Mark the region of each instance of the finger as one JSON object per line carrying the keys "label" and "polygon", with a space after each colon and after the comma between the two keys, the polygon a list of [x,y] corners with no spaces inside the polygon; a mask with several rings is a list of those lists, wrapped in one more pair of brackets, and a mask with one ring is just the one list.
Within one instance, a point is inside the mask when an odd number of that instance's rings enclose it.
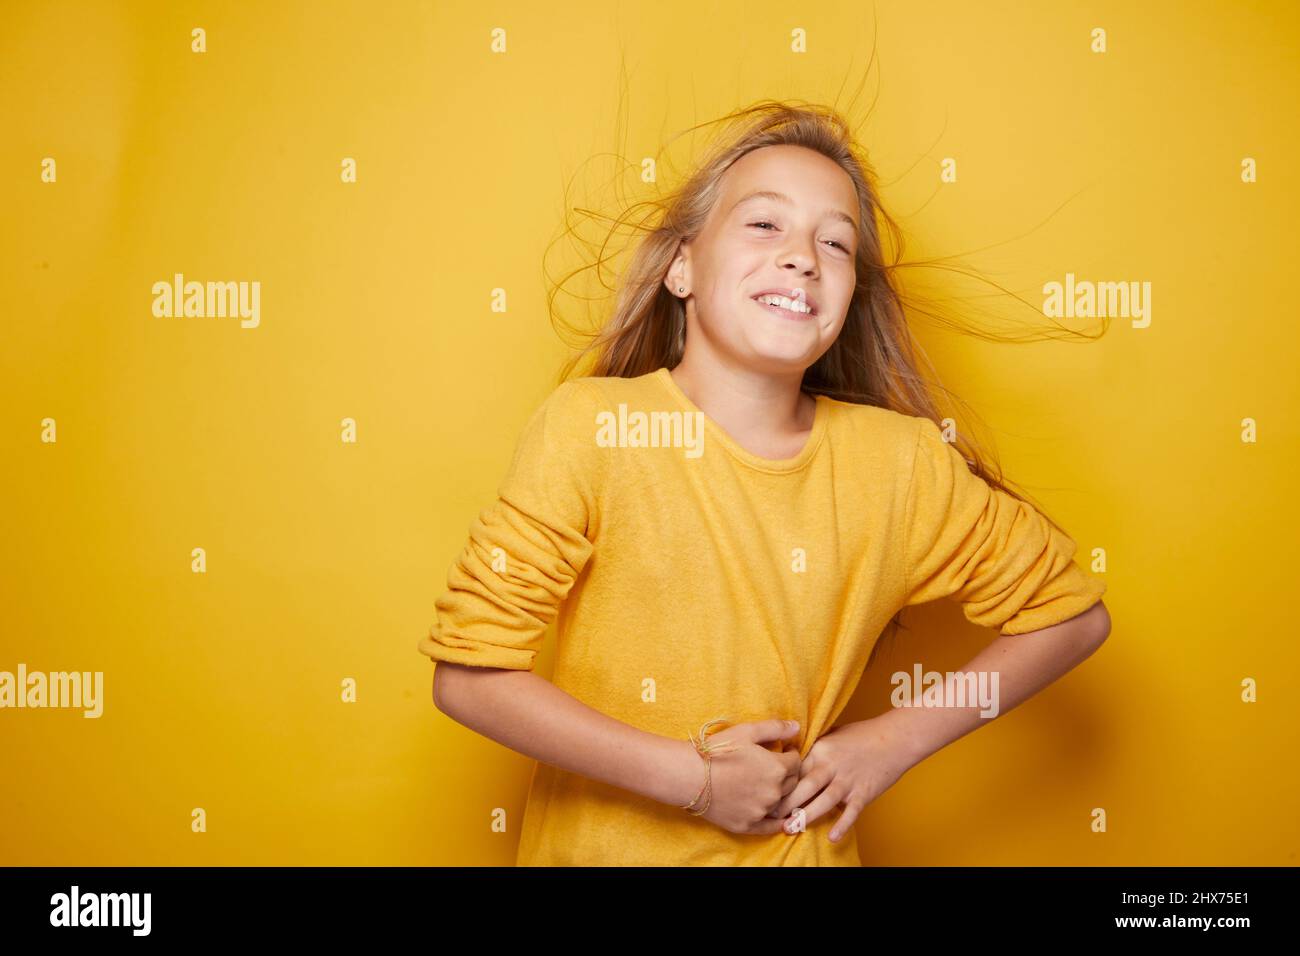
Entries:
{"label": "finger", "polygon": [[788,817],[796,808],[810,804],[813,800],[830,782],[830,777],[824,774],[815,773],[801,779],[798,784],[778,805],[776,809],[778,817]]}
{"label": "finger", "polygon": [[[781,789],[782,798],[786,797],[798,786],[799,778],[796,773],[792,773],[783,778]],[[781,806],[782,800],[778,800],[777,804],[773,806],[765,816],[769,818],[775,818],[784,817],[786,814],[778,812]]]}
{"label": "finger", "polygon": [[789,773],[783,780],[781,792],[783,797],[789,795],[798,785],[801,779],[797,773]]}
{"label": "finger", "polygon": [[758,835],[768,835],[782,832],[784,820],[765,818],[751,825],[746,832]]}
{"label": "finger", "polygon": [[769,815],[774,817],[781,818],[787,817],[795,808],[810,801],[820,789],[815,782],[809,778],[803,778],[795,782],[794,786],[784,793],[783,797],[773,808]]}
{"label": "finger", "polygon": [[819,755],[810,750],[809,754],[802,759],[800,765],[800,776],[805,776],[814,771],[823,761],[819,759]]}
{"label": "finger", "polygon": [[733,729],[746,732],[749,740],[755,743],[761,743],[782,740],[795,736],[799,730],[797,722],[778,719],[769,719],[740,725]]}
{"label": "finger", "polygon": [[800,772],[803,762],[802,758],[797,750],[784,751],[779,755],[784,766],[788,774],[792,774],[797,778],[801,775]]}
{"label": "finger", "polygon": [[849,800],[844,811],[837,820],[828,837],[832,843],[836,843],[849,834],[862,808],[861,804],[853,800]]}
{"label": "finger", "polygon": [[803,806],[803,821],[802,828],[806,829],[823,815],[832,810],[842,801],[832,786],[828,786],[810,802]]}

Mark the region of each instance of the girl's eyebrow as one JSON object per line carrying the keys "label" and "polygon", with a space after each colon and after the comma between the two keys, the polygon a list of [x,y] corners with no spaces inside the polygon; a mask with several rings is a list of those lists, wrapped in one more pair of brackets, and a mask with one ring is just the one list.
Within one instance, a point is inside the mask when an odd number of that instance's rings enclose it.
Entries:
{"label": "girl's eyebrow", "polygon": [[[747,194],[731,205],[733,210],[741,204],[756,199],[766,199],[790,204],[794,201],[788,196],[780,192],[769,190],[756,190]],[[851,216],[839,209],[829,208],[824,214],[833,216],[838,219],[842,220],[851,226],[856,230],[857,226],[856,222]]]}

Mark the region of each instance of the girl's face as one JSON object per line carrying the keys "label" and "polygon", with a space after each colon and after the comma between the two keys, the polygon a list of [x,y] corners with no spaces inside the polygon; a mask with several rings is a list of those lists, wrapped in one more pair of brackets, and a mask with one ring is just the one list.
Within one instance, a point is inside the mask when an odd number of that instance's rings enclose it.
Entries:
{"label": "girl's face", "polygon": [[[684,285],[689,328],[700,333],[707,351],[748,367],[776,374],[802,373],[830,348],[841,330],[856,283],[855,260],[858,238],[858,200],[851,178],[835,163],[813,150],[789,145],[762,147],[743,156],[724,173],[720,195],[700,235],[684,243],[664,283],[674,295]],[[771,295],[782,295],[783,300],[759,301]]]}

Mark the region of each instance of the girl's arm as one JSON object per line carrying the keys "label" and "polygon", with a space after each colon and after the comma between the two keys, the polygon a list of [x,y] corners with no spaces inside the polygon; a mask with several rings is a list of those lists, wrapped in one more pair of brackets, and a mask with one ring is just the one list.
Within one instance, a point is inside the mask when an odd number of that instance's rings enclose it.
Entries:
{"label": "girl's arm", "polygon": [[[1089,657],[1109,635],[1110,617],[1100,599],[1107,589],[1103,579],[1088,575],[1074,559],[1077,544],[1026,503],[991,485],[970,470],[965,459],[928,418],[919,418],[903,517],[904,606],[952,597],[961,602],[965,616],[976,625],[999,628],[1001,634],[965,666],[980,687],[992,687],[997,696],[994,715],[1013,708]],[[860,811],[916,763],[990,719],[982,702],[972,706],[898,707],[876,717],[840,726],[817,739],[802,763],[800,783],[773,813],[795,813],[787,829],[799,833],[812,821],[843,803],[845,810],[828,836],[834,843],[848,833]]]}
{"label": "girl's arm", "polygon": [[[961,670],[965,673],[998,672],[997,715],[1005,713],[1057,680],[1095,652],[1110,634],[1110,617],[1103,603],[1099,602],[1087,611],[1062,623],[1024,634],[998,636]],[[879,724],[897,733],[908,756],[909,765],[913,765],[992,719],[981,715],[981,705],[966,707],[917,707],[893,708],[878,718]]]}
{"label": "girl's arm", "polygon": [[1109,636],[1111,617],[1099,601],[1088,610],[1066,621],[1023,634],[1000,635],[962,669],[964,674],[998,673],[998,683],[980,683],[996,690],[995,709],[990,717],[984,700],[960,707],[945,699],[944,706],[895,707],[875,717],[845,724],[817,739],[803,763],[799,785],[772,812],[777,818],[792,814],[785,829],[793,834],[805,830],[808,824],[841,805],[846,807],[828,836],[833,843],[843,838],[851,829],[862,809],[895,783],[907,770],[938,750],[1012,708],[1061,677],[1091,655]]}
{"label": "girl's arm", "polygon": [[518,752],[545,763],[640,794],[663,803],[681,806],[692,800],[704,782],[705,764],[687,739],[677,740],[640,730],[597,711],[531,671],[461,665],[443,661],[436,665],[432,695],[437,708],[459,723]]}
{"label": "girl's arm", "polygon": [[[454,664],[442,661],[435,668],[433,694],[435,706],[456,721],[516,751],[553,766],[680,808],[698,795],[709,771],[692,743],[643,731],[595,710],[531,671]],[[800,731],[796,722],[770,719],[738,723],[708,737],[710,743],[733,743],[736,749],[714,757],[711,772],[712,798],[702,818],[735,833],[768,834],[779,832],[783,823],[770,812],[798,783],[799,750],[771,751],[764,744],[796,737]]]}

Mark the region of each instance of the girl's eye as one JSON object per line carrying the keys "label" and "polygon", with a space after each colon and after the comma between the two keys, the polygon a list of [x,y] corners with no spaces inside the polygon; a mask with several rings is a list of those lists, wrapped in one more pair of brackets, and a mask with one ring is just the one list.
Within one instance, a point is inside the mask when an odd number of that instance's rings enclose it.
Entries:
{"label": "girl's eye", "polygon": [[[846,245],[835,240],[830,240],[829,243],[845,253],[849,253],[850,251]],[[749,226],[754,227],[770,226],[775,228],[773,224],[769,221],[756,221],[748,224]]]}

